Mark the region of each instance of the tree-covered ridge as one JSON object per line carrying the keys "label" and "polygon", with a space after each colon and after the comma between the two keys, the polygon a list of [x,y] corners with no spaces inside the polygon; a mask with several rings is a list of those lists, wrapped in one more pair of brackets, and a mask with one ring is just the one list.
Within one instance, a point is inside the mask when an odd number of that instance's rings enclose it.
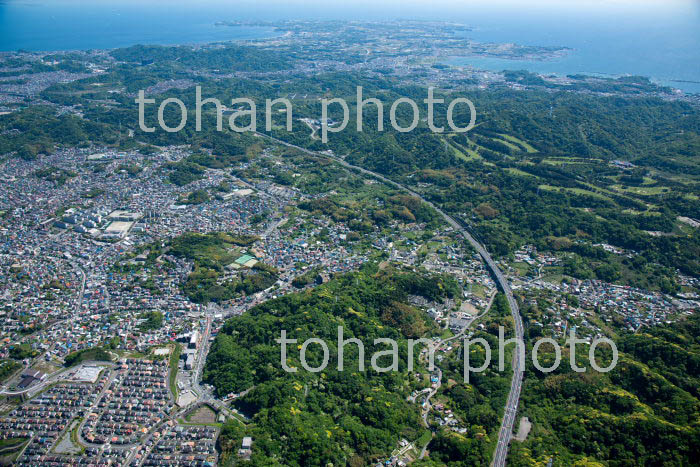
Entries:
{"label": "tree-covered ridge", "polygon": [[36,105],[8,115],[0,116],[0,154],[14,153],[18,157],[29,160],[35,159],[39,153],[51,153],[58,147],[65,146],[72,147],[91,141],[112,144],[116,142],[117,136],[112,126],[80,118],[74,115],[66,114],[56,116],[55,110],[45,106]]}
{"label": "tree-covered ridge", "polygon": [[153,64],[160,65],[167,63],[173,64],[177,63],[184,67],[188,67],[196,69],[209,69],[227,73],[233,71],[275,71],[289,68],[290,63],[287,57],[277,52],[257,48],[232,45],[196,47],[186,46],[173,47],[136,45],[131,47],[115,50],[110,53],[115,59],[126,62],[134,62],[145,65]]}
{"label": "tree-covered ridge", "polygon": [[[618,339],[620,354],[618,365],[608,373],[598,373],[589,369],[586,373],[574,373],[566,363],[553,373],[545,374],[529,366],[520,410],[533,422],[532,432],[524,443],[514,442],[509,459],[511,466],[545,465],[551,458],[555,466],[573,465],[577,462],[613,466],[652,465],[694,465],[700,457],[700,401],[698,397],[700,352],[697,334],[700,317],[693,316],[675,328],[665,327],[651,330],[649,334],[627,334]],[[552,352],[540,352],[542,365],[548,366],[554,359]],[[577,350],[577,362],[586,362],[588,347]],[[610,353],[601,359],[609,363]],[[561,353],[566,357],[568,348]],[[602,346],[597,353],[602,356]]]}
{"label": "tree-covered ridge", "polygon": [[[388,455],[401,438],[415,440],[422,432],[418,406],[405,399],[419,385],[407,373],[407,338],[428,337],[436,333],[435,325],[425,314],[406,303],[409,293],[439,300],[455,294],[456,285],[450,278],[398,271],[380,270],[372,264],[359,271],[338,277],[324,285],[263,303],[242,316],[229,319],[212,346],[204,373],[204,380],[215,386],[218,394],[251,390],[235,403],[253,418],[247,432],[254,437],[253,465],[367,465]],[[312,336],[326,341],[331,352],[328,367],[319,374],[304,371],[299,359],[301,344]],[[386,344],[373,345],[376,338],[392,338],[399,344],[399,372],[376,373],[370,365],[373,353],[392,349]],[[365,344],[364,371],[359,371],[358,345],[348,343],[344,348],[344,371],[337,371],[337,326],[343,326],[343,339],[357,337]],[[282,329],[299,343],[287,345],[287,364],[299,371],[287,373],[281,368],[279,338]],[[312,344],[307,348],[306,359],[311,367],[319,366],[323,357],[320,345]],[[376,362],[379,367],[390,366],[392,358],[382,357]],[[422,367],[417,360],[420,346],[415,351],[416,370]]]}
{"label": "tree-covered ridge", "polygon": [[694,316],[689,319],[669,326],[651,328],[640,334],[628,334],[620,341],[620,348],[660,374],[670,382],[690,393],[696,398],[700,399],[700,317]]}
{"label": "tree-covered ridge", "polygon": [[437,225],[440,219],[436,213],[417,198],[402,194],[398,194],[382,199],[384,205],[377,209],[358,210],[355,205],[343,205],[339,196],[330,196],[299,202],[299,208],[317,215],[326,215],[338,222],[345,222],[352,231],[369,232],[376,226],[385,227],[392,221],[407,223],[419,222],[431,226]]}

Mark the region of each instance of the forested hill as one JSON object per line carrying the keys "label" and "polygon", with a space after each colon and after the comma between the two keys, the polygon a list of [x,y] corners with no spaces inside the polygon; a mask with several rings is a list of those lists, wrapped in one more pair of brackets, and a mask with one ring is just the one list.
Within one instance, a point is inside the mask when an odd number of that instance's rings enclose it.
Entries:
{"label": "forested hill", "polygon": [[[260,304],[245,315],[228,320],[209,353],[204,378],[222,394],[251,390],[233,404],[250,418],[245,425],[235,420],[226,423],[220,443],[225,460],[235,461],[234,453],[244,435],[255,438],[252,465],[368,465],[386,458],[401,438],[413,441],[425,436],[418,405],[407,401],[409,394],[426,386],[424,381],[406,372],[406,339],[440,334],[424,313],[404,303],[410,293],[439,301],[455,293],[450,279],[366,266],[363,270],[338,277],[324,285]],[[529,356],[538,334],[529,332],[527,368],[520,413],[534,423],[526,442],[513,441],[508,463],[517,466],[547,465],[550,460],[554,466],[585,465],[692,465],[700,454],[700,317],[692,316],[682,322],[640,333],[624,333],[614,337],[620,352],[618,365],[608,373],[595,372],[588,362],[588,345],[578,345],[576,361],[587,370],[579,374],[570,369],[568,347],[562,349],[562,364],[552,373],[542,373],[532,366]],[[489,407],[502,407],[501,390],[507,390],[508,378],[489,371],[468,385],[448,383],[462,371],[458,352],[443,362],[443,389],[439,390],[450,408],[470,423],[466,435],[442,429],[428,446],[430,455],[415,465],[477,466],[489,462],[498,425],[498,411],[491,413]],[[299,358],[299,347],[309,337],[319,337],[329,344],[329,366],[319,374],[303,370]],[[370,355],[387,347],[371,345],[375,338],[390,337],[399,341],[399,372],[377,373],[369,368]],[[345,371],[337,372],[337,327],[343,325],[345,338],[358,337],[366,344],[365,371],[359,373],[356,345],[345,346]],[[300,370],[290,374],[281,369],[279,338],[282,329],[299,342],[288,345],[287,364]],[[498,317],[507,313],[492,310],[484,331],[478,332],[497,349],[495,324],[509,325]],[[307,348],[307,363],[314,368],[323,360],[320,347],[314,343]],[[538,358],[542,366],[549,366],[555,358],[548,344],[540,346]],[[599,366],[608,366],[612,354],[601,345],[596,353]],[[425,373],[424,365],[416,361],[416,371]],[[381,367],[391,363],[380,358]]]}
{"label": "forested hill", "polygon": [[[210,350],[203,379],[214,386],[219,394],[251,390],[235,404],[253,419],[244,430],[235,423],[227,425],[221,443],[224,449],[237,449],[244,434],[254,436],[253,465],[366,465],[388,457],[400,439],[416,440],[423,432],[418,404],[406,401],[413,390],[426,387],[423,379],[418,380],[407,373],[407,338],[430,337],[441,333],[427,315],[406,303],[409,294],[439,301],[455,294],[457,285],[450,278],[397,271],[380,271],[374,266],[367,266],[360,271],[341,276],[319,287],[266,302],[227,322]],[[324,339],[330,350],[329,366],[319,374],[303,370],[299,358],[301,344],[310,337]],[[399,343],[399,372],[376,373],[369,365],[372,353],[392,349],[386,344],[373,345],[375,338],[390,338]],[[344,347],[344,371],[337,371],[337,326],[344,327],[344,339],[358,337],[365,345],[365,371],[359,373],[357,345],[349,344]],[[298,344],[288,344],[288,365],[299,370],[293,373],[284,372],[280,362],[280,345],[276,341],[284,328],[288,338],[298,339]],[[305,358],[311,367],[320,366],[323,351],[318,344],[310,344]],[[376,363],[382,367],[390,366],[392,359],[382,357]],[[416,349],[416,371],[423,367],[417,361],[419,345]]]}
{"label": "forested hill", "polygon": [[[700,453],[700,317],[693,316],[672,326],[659,327],[644,333],[623,335],[617,340],[620,356],[618,365],[608,373],[574,373],[566,362],[554,373],[544,374],[529,366],[520,409],[533,423],[533,429],[525,442],[513,442],[508,465],[519,466],[546,465],[551,459],[554,466],[584,465],[634,466],[639,465],[661,465],[678,466],[697,465]],[[586,361],[588,347],[576,357],[579,362]],[[553,361],[553,353],[542,357]],[[566,348],[561,355],[569,354]]]}

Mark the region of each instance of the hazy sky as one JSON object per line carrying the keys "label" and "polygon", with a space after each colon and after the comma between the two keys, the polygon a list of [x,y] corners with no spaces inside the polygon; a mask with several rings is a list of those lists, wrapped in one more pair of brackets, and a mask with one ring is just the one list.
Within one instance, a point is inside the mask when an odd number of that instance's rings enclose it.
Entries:
{"label": "hazy sky", "polygon": [[218,4],[233,8],[237,5],[249,7],[253,6],[268,7],[272,5],[284,5],[315,6],[335,9],[344,7],[361,8],[403,7],[427,9],[450,8],[458,8],[462,10],[470,8],[506,8],[529,9],[584,10],[619,10],[638,11],[642,10],[657,11],[679,8],[688,8],[697,10],[700,4],[699,0],[239,0],[235,1],[227,0],[94,0],[90,1],[82,0],[0,0],[0,5],[10,3],[37,4],[48,3],[117,4],[155,4],[189,6],[195,6],[199,4]]}
{"label": "hazy sky", "polygon": [[462,18],[469,13],[520,12],[534,14],[569,15],[586,14],[593,17],[613,17],[617,15],[630,15],[634,17],[663,20],[666,16],[682,14],[698,20],[700,27],[700,0],[0,0],[0,17],[5,5],[51,5],[70,4],[93,8],[108,6],[146,9],[162,5],[174,11],[193,11],[214,6],[223,13],[238,13],[242,16],[263,11],[268,18],[277,12],[280,18],[292,18],[301,15],[322,19],[336,19],[348,16],[359,19],[386,18],[446,19],[455,14]]}

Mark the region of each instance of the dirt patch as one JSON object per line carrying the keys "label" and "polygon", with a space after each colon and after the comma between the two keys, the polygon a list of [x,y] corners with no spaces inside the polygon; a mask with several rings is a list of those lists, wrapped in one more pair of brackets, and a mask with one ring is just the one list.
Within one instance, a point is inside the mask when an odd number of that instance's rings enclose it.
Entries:
{"label": "dirt patch", "polygon": [[73,420],[68,429],[64,434],[64,435],[56,445],[53,450],[56,454],[77,455],[81,454],[83,450],[82,446],[76,444],[73,439],[75,437],[74,432],[78,427],[80,423],[80,420]]}
{"label": "dirt patch", "polygon": [[186,421],[189,423],[198,423],[207,424],[216,422],[216,413],[208,406],[204,405],[191,412],[186,417]]}
{"label": "dirt patch", "polygon": [[521,442],[525,441],[531,429],[532,424],[527,417],[522,417],[520,423],[518,432],[514,439]]}
{"label": "dirt patch", "polygon": [[43,361],[38,363],[31,368],[34,370],[38,370],[48,375],[49,375],[59,370],[61,367],[57,365],[50,362],[43,362]]}

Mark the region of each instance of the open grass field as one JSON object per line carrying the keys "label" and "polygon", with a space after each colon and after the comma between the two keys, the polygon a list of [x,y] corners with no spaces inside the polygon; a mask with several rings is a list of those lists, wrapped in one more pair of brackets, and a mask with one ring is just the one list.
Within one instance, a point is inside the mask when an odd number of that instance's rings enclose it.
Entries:
{"label": "open grass field", "polygon": [[598,192],[591,191],[579,188],[559,187],[543,184],[538,186],[538,189],[553,192],[566,192],[579,195],[588,196],[601,199],[607,200],[612,202],[613,200],[607,196]]}
{"label": "open grass field", "polygon": [[233,262],[243,251],[240,247],[246,247],[252,245],[257,239],[257,237],[248,235],[238,235],[221,232],[214,232],[206,234],[188,233],[173,239],[171,246],[171,251],[177,256],[186,257],[204,264],[217,264],[223,267]]}
{"label": "open grass field", "polygon": [[169,382],[169,386],[172,394],[175,400],[179,399],[178,398],[177,377],[178,367],[178,363],[182,348],[181,344],[176,344],[173,350],[171,353],[169,363],[170,367]]}
{"label": "open grass field", "polygon": [[522,151],[525,149],[519,145],[515,144],[511,141],[509,141],[505,139],[495,138],[491,138],[492,140],[497,141],[503,144],[504,144],[510,148],[515,151]]}
{"label": "open grass field", "polygon": [[640,211],[632,209],[626,209],[622,211],[625,214],[627,214],[645,216],[657,216],[661,215],[661,213],[657,211]]}
{"label": "open grass field", "polygon": [[474,295],[479,297],[484,298],[486,297],[486,293],[485,289],[482,285],[478,284],[472,284],[471,287],[471,291]]}
{"label": "open grass field", "polygon": [[516,270],[516,271],[518,275],[522,277],[527,276],[533,272],[533,267],[526,263],[522,262],[516,262],[510,265]]}
{"label": "open grass field", "polygon": [[511,135],[505,134],[500,134],[504,139],[511,143],[515,143],[523,149],[528,153],[534,153],[538,152],[533,146],[526,142],[518,138]]}
{"label": "open grass field", "polygon": [[467,161],[472,160],[482,159],[481,157],[475,150],[468,148],[462,146],[449,140],[450,146],[453,150],[457,158]]}
{"label": "open grass field", "polygon": [[[628,199],[635,200],[639,200],[633,197],[631,193],[624,193],[606,189],[606,188],[599,187],[593,184],[584,182],[583,184],[590,188],[590,190],[595,192],[604,196],[622,196]],[[646,203],[648,210],[653,210],[658,208],[658,206],[652,203]]]}
{"label": "open grass field", "polygon": [[[653,185],[658,182],[653,178],[648,176],[644,176],[642,185],[645,186]],[[609,176],[605,177],[617,183],[619,183],[622,177],[622,175],[617,175],[613,176]]]}
{"label": "open grass field", "polygon": [[527,172],[525,172],[519,169],[511,167],[509,167],[505,169],[505,171],[513,175],[521,176],[525,177],[540,178],[536,176]]}
{"label": "open grass field", "polygon": [[546,266],[542,268],[542,280],[553,283],[557,284],[561,284],[561,283],[564,278],[563,267],[554,265],[556,266]]}
{"label": "open grass field", "polygon": [[668,187],[662,186],[650,186],[646,185],[638,186],[631,186],[613,185],[612,188],[622,193],[629,193],[646,196],[660,195],[661,194],[669,193],[672,190]]}
{"label": "open grass field", "polygon": [[565,157],[551,157],[543,159],[544,163],[557,166],[565,164],[597,164],[605,162],[602,159],[596,158]]}

